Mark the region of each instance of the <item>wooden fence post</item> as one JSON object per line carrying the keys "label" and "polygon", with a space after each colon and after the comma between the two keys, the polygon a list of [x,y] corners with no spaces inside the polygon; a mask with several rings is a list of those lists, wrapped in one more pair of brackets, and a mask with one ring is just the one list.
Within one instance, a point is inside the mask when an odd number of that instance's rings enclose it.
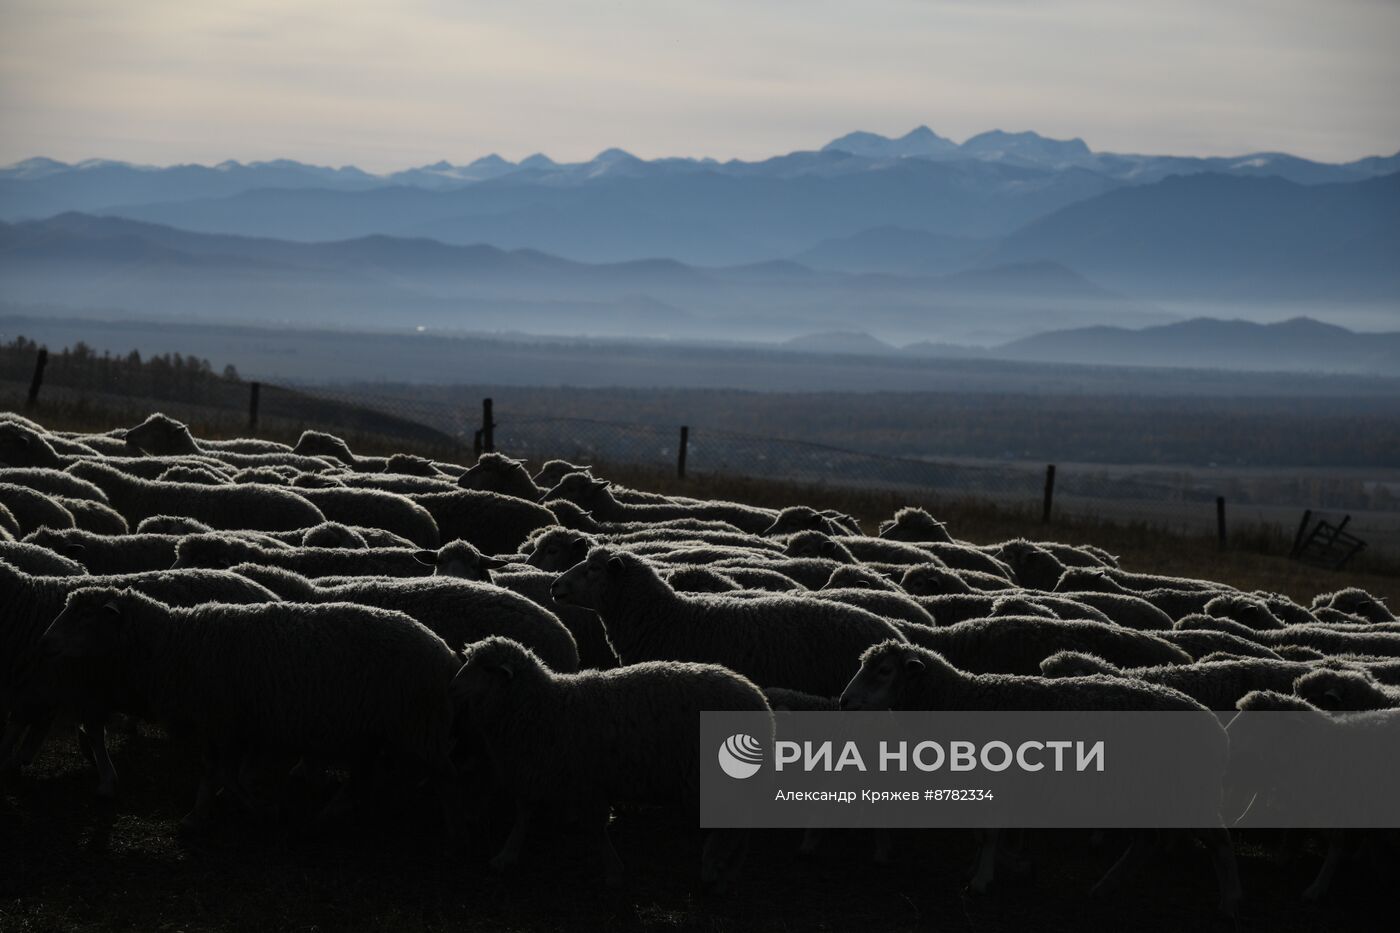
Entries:
{"label": "wooden fence post", "polygon": [[1297,557],[1301,550],[1304,539],[1311,517],[1312,513],[1311,509],[1306,509],[1299,524],[1289,556],[1293,558]]}
{"label": "wooden fence post", "polygon": [[681,426],[680,431],[680,439],[678,453],[678,478],[684,480],[686,473],[686,466],[688,447],[688,440],[689,430],[688,426]]}
{"label": "wooden fence post", "polygon": [[255,381],[250,383],[249,417],[248,424],[248,428],[250,432],[256,432],[259,420],[260,388],[260,382]]}
{"label": "wooden fence post", "polygon": [[34,371],[27,399],[27,407],[32,407],[36,404],[48,358],[48,352],[46,348],[39,348]]}
{"label": "wooden fence post", "polygon": [[1054,464],[1048,464],[1046,470],[1046,474],[1044,490],[1042,522],[1048,524],[1051,518],[1056,468]]}
{"label": "wooden fence post", "polygon": [[1218,532],[1219,549],[1222,551],[1226,550],[1227,535],[1226,528],[1225,497],[1219,495],[1216,499],[1217,533]]}
{"label": "wooden fence post", "polygon": [[483,402],[482,432],[481,437],[481,452],[491,452],[495,451],[494,440],[494,430],[495,424],[493,420],[493,399],[484,397]]}

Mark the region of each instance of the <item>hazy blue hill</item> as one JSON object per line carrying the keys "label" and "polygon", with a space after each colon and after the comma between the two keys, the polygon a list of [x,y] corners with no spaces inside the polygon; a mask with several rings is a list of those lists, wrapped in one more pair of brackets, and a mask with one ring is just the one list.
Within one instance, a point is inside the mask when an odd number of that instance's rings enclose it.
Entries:
{"label": "hazy blue hill", "polygon": [[941,155],[955,152],[958,148],[956,143],[935,133],[926,126],[919,126],[902,137],[891,138],[868,132],[857,131],[833,140],[821,148],[826,151],[840,151],[858,155],[879,158]]}
{"label": "hazy blue hill", "polygon": [[852,235],[824,241],[795,255],[795,260],[815,267],[857,273],[877,273],[901,275],[935,275],[961,268],[987,245],[984,240],[934,233],[924,230],[888,225],[866,229]]}
{"label": "hazy blue hill", "polygon": [[1348,183],[1305,186],[1279,179],[1202,174],[1170,177],[1156,184],[1122,188],[1057,210],[1007,237],[987,255],[1001,262],[1054,261],[1070,267],[1103,284],[1147,296],[1394,298],[1400,293],[1394,252],[1370,244],[1393,243],[1400,228],[1400,174]]}

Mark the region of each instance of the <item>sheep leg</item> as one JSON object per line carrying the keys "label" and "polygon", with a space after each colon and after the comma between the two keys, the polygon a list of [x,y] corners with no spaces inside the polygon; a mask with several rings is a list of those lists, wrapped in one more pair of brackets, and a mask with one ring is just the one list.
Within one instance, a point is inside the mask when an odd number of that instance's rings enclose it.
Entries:
{"label": "sheep leg", "polygon": [[1344,830],[1331,829],[1324,832],[1327,842],[1327,849],[1322,866],[1314,880],[1303,892],[1302,896],[1305,901],[1313,903],[1324,897],[1329,889],[1337,870],[1345,855]]}
{"label": "sheep leg", "polygon": [[1232,917],[1236,915],[1242,896],[1242,889],[1238,871],[1238,867],[1229,831],[1222,826],[1200,833],[1203,842],[1209,847],[1217,878],[1220,899],[1219,903],[1220,909],[1226,916]]}
{"label": "sheep leg", "polygon": [[493,869],[500,871],[507,871],[518,865],[521,861],[533,813],[531,808],[522,801],[517,801],[515,820],[510,833],[502,849],[491,859],[490,864]]}
{"label": "sheep leg", "polygon": [[1101,897],[1111,893],[1119,887],[1125,879],[1138,871],[1150,858],[1156,849],[1158,840],[1155,833],[1145,832],[1135,832],[1132,837],[1127,848],[1119,859],[1092,888],[1090,892],[1090,897]]}
{"label": "sheep leg", "polygon": [[981,844],[975,863],[975,869],[969,884],[970,889],[976,894],[985,894],[994,880],[1000,838],[1002,830],[993,828],[980,831]]}
{"label": "sheep leg", "polygon": [[595,831],[595,842],[604,865],[605,880],[608,887],[615,888],[622,886],[626,879],[625,867],[612,844],[608,834],[608,826],[610,818],[610,806],[604,802],[590,808],[591,812],[581,813],[581,819],[592,824]]}
{"label": "sheep leg", "polygon": [[97,794],[102,799],[112,799],[116,797],[118,776],[106,745],[105,721],[100,717],[93,717],[78,726],[78,733],[80,747],[86,746],[86,753],[96,768],[99,778]]}

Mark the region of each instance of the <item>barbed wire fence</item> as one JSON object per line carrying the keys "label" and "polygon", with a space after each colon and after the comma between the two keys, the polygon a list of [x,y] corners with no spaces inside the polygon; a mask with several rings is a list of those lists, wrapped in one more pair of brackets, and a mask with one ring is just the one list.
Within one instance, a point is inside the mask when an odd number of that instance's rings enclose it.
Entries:
{"label": "barbed wire fence", "polygon": [[39,361],[28,387],[7,371],[1,392],[32,410],[41,391],[46,402],[93,409],[94,417],[111,417],[114,408],[139,421],[142,412],[156,409],[226,431],[319,430],[433,448],[469,460],[485,448],[537,462],[558,457],[575,463],[638,466],[686,473],[742,477],[844,488],[907,492],[911,498],[984,501],[1048,524],[1064,517],[1159,528],[1181,534],[1226,536],[1255,528],[1271,528],[1292,535],[1302,512],[1364,539],[1372,551],[1400,554],[1400,492],[1383,483],[1260,480],[1243,475],[1202,475],[1187,469],[1078,465],[895,456],[796,439],[738,432],[701,425],[668,425],[503,412],[481,399],[446,400],[442,394],[389,394],[368,386],[291,387],[226,378],[201,381],[196,391],[134,394],[115,377],[77,389],[52,378],[44,385],[44,363]]}

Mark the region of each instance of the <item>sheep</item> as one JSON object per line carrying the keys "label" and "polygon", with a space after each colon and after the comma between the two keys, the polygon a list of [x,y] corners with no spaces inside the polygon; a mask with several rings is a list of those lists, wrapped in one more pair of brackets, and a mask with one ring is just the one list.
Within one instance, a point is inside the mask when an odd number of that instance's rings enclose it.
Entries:
{"label": "sheep", "polygon": [[1174,629],[1170,631],[1157,631],[1156,636],[1180,648],[1197,660],[1214,653],[1227,653],[1243,657],[1274,659],[1284,659],[1281,653],[1269,648],[1254,641],[1223,632],[1210,630]]}
{"label": "sheep", "polygon": [[[1356,587],[1348,587],[1330,593],[1320,594],[1314,598],[1311,605],[1314,609],[1326,607],[1361,616],[1373,622],[1397,622],[1397,617],[1385,606],[1383,601],[1364,590]],[[3,473],[0,473],[0,481],[3,481]]]}
{"label": "sheep", "polygon": [[52,497],[25,486],[5,483],[0,483],[0,505],[4,505],[14,517],[18,524],[18,530],[21,535],[26,535],[41,528],[73,528],[77,524],[71,512]]}
{"label": "sheep", "polygon": [[1077,568],[1068,568],[1055,586],[1052,592],[1072,596],[1081,592],[1096,592],[1134,596],[1152,604],[1174,619],[1179,619],[1187,615],[1202,613],[1209,602],[1221,594],[1219,590],[1205,589],[1186,590],[1176,589],[1132,589],[1110,576],[1106,570]]}
{"label": "sheep", "polygon": [[623,503],[612,494],[610,482],[603,480],[597,480],[585,474],[570,474],[562,479],[546,496],[550,499],[561,498],[571,500],[601,521],[657,520],[688,517],[720,519],[731,523],[748,532],[759,534],[772,524],[777,514],[771,511],[724,501],[711,501],[700,504],[673,503],[637,504]]}
{"label": "sheep", "polygon": [[902,592],[900,587],[883,575],[864,567],[849,565],[842,565],[833,570],[831,575],[820,589],[853,588],[860,588],[885,591]]}
{"label": "sheep", "polygon": [[[1301,698],[1274,691],[1255,691],[1242,698],[1236,705],[1241,712],[1227,727],[1232,752],[1226,779],[1226,803],[1230,813],[1243,814],[1277,805],[1306,806],[1318,826],[1337,825],[1328,815],[1328,807],[1338,803],[1344,807],[1357,800],[1380,799],[1394,794],[1394,773],[1389,769],[1376,767],[1376,749],[1400,747],[1400,709],[1326,713]],[[1344,833],[1329,830],[1327,852],[1317,876],[1302,894],[1310,903],[1324,897],[1346,852]],[[1290,713],[1285,729],[1275,717],[1256,713]],[[1314,768],[1312,762],[1327,761],[1326,769]]]}
{"label": "sheep", "polygon": [[517,593],[492,585],[442,577],[425,580],[408,580],[392,578],[365,578],[328,587],[286,570],[253,564],[237,564],[229,570],[261,584],[284,599],[308,603],[350,603],[400,611],[414,618],[455,650],[491,635],[505,635],[529,647],[553,670],[563,672],[577,671],[579,666],[578,648],[571,634],[555,615]]}
{"label": "sheep", "polygon": [[431,575],[453,577],[479,582],[492,582],[492,572],[510,566],[508,561],[486,555],[466,541],[458,540],[434,550],[423,549],[415,552],[414,557],[421,564],[430,569]]}
{"label": "sheep", "polygon": [[934,627],[935,621],[931,614],[915,600],[905,594],[865,588],[823,588],[814,591],[793,593],[800,598],[815,599],[840,603],[865,609],[882,618],[895,623],[903,631],[908,632],[904,624]]}
{"label": "sheep", "polygon": [[551,489],[559,483],[565,476],[575,473],[587,473],[591,470],[590,466],[577,465],[560,459],[553,459],[545,462],[534,476],[533,480],[536,486],[542,489]]}
{"label": "sheep", "polygon": [[[1128,710],[1193,712],[1199,714],[1202,757],[1192,759],[1195,770],[1182,776],[1186,784],[1178,788],[1180,793],[1198,795],[1201,803],[1218,812],[1222,777],[1227,765],[1229,747],[1223,727],[1202,706],[1177,691],[1139,681],[1101,676],[1054,679],[1003,673],[981,673],[959,669],[955,662],[935,650],[896,641],[873,646],[862,655],[859,671],[839,695],[842,710]],[[1206,831],[1220,887],[1220,908],[1233,915],[1240,899],[1239,880],[1229,836],[1223,823]],[[983,847],[971,886],[978,891],[986,890],[995,868],[995,833],[989,845]],[[1095,885],[1095,892],[1104,892],[1116,884],[1143,840],[1136,838],[1119,862]],[[1200,762],[1212,762],[1212,767],[1200,768]]]}
{"label": "sheep", "polygon": [[777,541],[745,533],[737,530],[719,530],[708,528],[679,528],[659,524],[645,527],[644,529],[619,532],[609,531],[600,534],[609,543],[630,546],[640,544],[666,543],[674,546],[715,545],[742,548],[748,551],[759,551],[774,557],[784,556],[786,550],[785,545]]}
{"label": "sheep", "polygon": [[476,463],[457,479],[457,485],[462,488],[500,493],[534,501],[542,500],[548,490],[537,485],[531,477],[523,462],[496,452],[487,452],[480,455]]}
{"label": "sheep", "polygon": [[215,529],[203,522],[184,516],[156,515],[141,520],[134,529],[137,534],[181,535],[213,532]]}
{"label": "sheep", "polygon": [[1009,567],[997,558],[982,552],[971,546],[957,543],[928,542],[921,547],[949,568],[958,571],[974,571],[1012,581],[1013,575]]}
{"label": "sheep", "polygon": [[678,568],[663,572],[663,577],[670,586],[678,592],[693,593],[719,593],[740,591],[744,589],[736,581],[729,577],[705,567],[692,566]]}
{"label": "sheep", "polygon": [[1286,625],[1305,624],[1314,624],[1317,620],[1310,610],[1300,605],[1285,595],[1261,590],[1256,590],[1246,595],[1263,602],[1266,608],[1278,619]]}
{"label": "sheep", "polygon": [[[460,658],[436,636],[402,613],[348,604],[311,605],[277,602],[248,606],[208,605],[190,609],[174,608],[128,589],[99,585],[75,591],[40,641],[45,662],[28,679],[50,698],[67,698],[79,693],[82,703],[198,726],[217,762],[206,776],[188,825],[206,821],[216,778],[232,789],[239,785],[229,768],[249,756],[280,754],[350,762],[352,792],[359,775],[386,751],[427,769],[430,775],[448,775],[453,710],[447,692]],[[101,680],[76,682],[61,675],[68,668],[101,668]]]}
{"label": "sheep", "polygon": [[[240,484],[262,484],[278,486],[292,486],[293,479],[303,476],[321,477],[321,474],[298,474],[294,477],[287,476],[285,472],[269,466],[259,466],[241,469],[234,473],[231,478],[232,482]],[[325,488],[318,485],[314,485],[308,488]],[[332,479],[333,484],[339,482]]]}
{"label": "sheep", "polygon": [[731,558],[708,565],[713,569],[723,573],[728,573],[741,569],[746,570],[759,569],[767,572],[780,574],[792,580],[795,588],[815,590],[823,586],[837,567],[842,565],[830,560],[811,558],[791,558],[775,560],[765,560],[758,564],[743,558]]}
{"label": "sheep", "polygon": [[244,529],[274,531],[307,527],[324,521],[325,517],[318,508],[296,494],[282,488],[250,485],[204,486],[189,484],[151,482],[128,476],[106,464],[94,462],[82,462],[69,467],[69,472],[93,483],[103,489],[114,507],[131,523],[154,515],[175,514],[198,519],[217,529]]}
{"label": "sheep", "polygon": [[809,557],[828,558],[844,563],[879,563],[888,565],[907,566],[919,565],[929,561],[929,553],[917,547],[880,539],[845,535],[834,537],[819,531],[803,531],[789,537],[784,552],[791,557]]}
{"label": "sheep", "polygon": [[107,535],[123,535],[129,533],[129,527],[126,521],[120,514],[105,504],[86,499],[72,499],[57,496],[54,500],[72,515],[75,527],[79,529]]}
{"label": "sheep", "polygon": [[1074,603],[1092,608],[1101,613],[1117,625],[1142,631],[1163,632],[1173,629],[1173,619],[1160,609],[1145,600],[1125,594],[1075,592],[1067,595]]}
{"label": "sheep", "polygon": [[855,660],[864,648],[888,638],[901,638],[890,623],[858,608],[779,595],[739,600],[711,594],[678,595],[644,559],[605,546],[593,549],[586,560],[558,577],[552,589],[556,601],[597,611],[612,648],[624,665],[650,660],[677,660],[720,663],[759,682],[833,696],[855,668]]}
{"label": "sheep", "polygon": [[619,666],[618,658],[608,641],[601,621],[594,611],[556,602],[552,594],[553,584],[558,575],[532,569],[491,572],[491,582],[519,594],[554,613],[571,633],[577,646],[580,667],[586,669],[609,669]]}
{"label": "sheep", "polygon": [[[159,481],[204,485],[230,485],[234,479],[223,472],[202,464],[175,464],[165,469],[155,478]],[[286,479],[279,476],[276,477],[276,485],[287,485]]]}
{"label": "sheep", "polygon": [[302,473],[291,480],[289,485],[294,489],[332,489],[345,488],[347,484],[342,478],[322,473]]}
{"label": "sheep", "polygon": [[344,440],[334,435],[322,431],[307,430],[302,433],[297,442],[292,448],[292,452],[297,455],[323,457],[337,460],[353,469],[358,467],[358,460]]}
{"label": "sheep", "polygon": [[833,712],[839,710],[839,700],[834,697],[823,697],[785,688],[768,687],[762,689],[773,711],[798,712]]}
{"label": "sheep", "polygon": [[1070,567],[1093,568],[1106,566],[1102,559],[1073,546],[1049,542],[1032,542],[1022,538],[1004,542],[989,549],[990,553],[1011,568],[1014,579],[1023,587],[1048,591],[1053,588],[1066,569]]}
{"label": "sheep", "polygon": [[300,489],[298,494],[319,509],[327,519],[348,524],[360,524],[384,529],[408,539],[420,548],[437,547],[441,542],[438,526],[429,510],[404,496],[376,490],[375,489]]}
{"label": "sheep", "polygon": [[[921,606],[931,614],[939,626],[946,626],[970,620],[991,617],[995,612],[999,601],[1010,595],[1019,595],[1013,592],[950,595],[946,596],[915,597]],[[1109,623],[1108,617],[1098,611],[1070,600],[1037,599],[1038,605],[1056,618],[1067,620],[1090,620],[1102,623]]]}
{"label": "sheep", "polygon": [[[221,572],[205,571],[166,571],[116,576],[37,576],[0,561],[0,600],[4,600],[0,626],[0,704],[16,685],[16,677],[31,658],[42,634],[59,614],[71,593],[87,587],[120,585],[161,598],[167,602],[189,607],[213,601],[228,603],[275,602],[275,595],[256,583]],[[115,774],[105,754],[100,753],[102,723],[100,717],[86,723],[101,777],[99,792],[106,797],[115,792]],[[31,744],[35,750],[47,729],[48,711],[37,708],[26,725],[32,733]]]}
{"label": "sheep", "polygon": [[789,577],[777,571],[755,567],[729,566],[720,571],[726,577],[732,579],[745,590],[779,593],[801,592],[807,589]]}
{"label": "sheep", "polygon": [[365,549],[370,546],[365,537],[360,532],[338,522],[328,521],[307,529],[302,534],[298,544],[304,547],[321,547],[359,549]]}
{"label": "sheep", "polygon": [[955,543],[943,522],[936,520],[924,509],[913,507],[907,507],[897,511],[892,519],[880,523],[878,533],[881,538],[898,541],[918,542]]}
{"label": "sheep", "polygon": [[[610,803],[621,802],[677,805],[698,817],[700,760],[699,727],[701,710],[728,710],[772,714],[764,695],[749,679],[717,665],[656,660],[610,671],[561,674],[550,672],[530,650],[508,639],[496,637],[473,645],[450,687],[453,703],[486,747],[498,780],[516,800],[516,819],[510,837],[491,863],[497,870],[509,870],[521,861],[535,810],[562,801],[571,805],[596,833],[608,883],[615,886],[623,880],[624,866],[606,837]],[[725,865],[718,835],[705,843],[701,877],[707,882],[730,880],[738,865]],[[771,719],[763,739],[772,740]]]}
{"label": "sheep", "polygon": [[1313,648],[1302,645],[1280,645],[1276,649],[1272,649],[1277,655],[1287,660],[1304,661],[1322,660],[1328,657],[1324,653]]}
{"label": "sheep", "polygon": [[975,619],[937,628],[907,627],[901,629],[909,641],[939,653],[964,670],[979,673],[1036,674],[1042,661],[1059,650],[1076,650],[1096,655],[1122,667],[1135,667],[1159,664],[1187,664],[1192,660],[1185,651],[1153,635],[1094,622],[1052,619],[1035,616],[1005,616],[992,619]]}
{"label": "sheep", "polygon": [[1016,584],[1002,577],[977,571],[953,571],[940,561],[930,557],[930,561],[907,569],[900,578],[900,586],[912,595],[927,596],[969,594],[984,594],[1016,589]]}
{"label": "sheep", "polygon": [[1138,573],[1130,572],[1112,568],[1104,568],[1103,573],[1126,588],[1136,591],[1149,590],[1163,590],[1233,592],[1234,588],[1215,582],[1190,578]]}
{"label": "sheep", "polygon": [[1281,660],[1242,658],[1178,665],[1162,665],[1126,668],[1115,665],[1095,656],[1066,651],[1053,655],[1041,663],[1040,672],[1047,677],[1085,676],[1097,673],[1137,680],[1174,689],[1190,697],[1207,708],[1216,711],[1234,711],[1238,700],[1253,690],[1264,689],[1291,690],[1297,679],[1312,669],[1309,664]]}
{"label": "sheep", "polygon": [[1400,658],[1400,633],[1356,631],[1343,628],[1328,628],[1320,625],[1306,626],[1289,626],[1274,630],[1257,631],[1229,620],[1200,616],[1178,621],[1178,627],[1204,628],[1250,638],[1267,647],[1298,645],[1315,649],[1328,654],[1368,654]]}
{"label": "sheep", "polygon": [[174,567],[203,567],[224,569],[242,563],[254,563],[290,570],[311,578],[342,575],[391,576],[395,577],[426,576],[432,571],[417,559],[418,551],[410,548],[377,548],[355,549],[310,547],[273,547],[266,543],[221,533],[185,536],[176,544]]}
{"label": "sheep", "polygon": [[[994,617],[1023,614],[1034,615],[1046,615],[1053,618],[1094,621],[1106,624],[1116,624],[1108,616],[1098,610],[1076,600],[1031,592],[1021,593],[1001,593],[995,594],[990,615]],[[1026,608],[1029,612],[1020,612]]]}
{"label": "sheep", "polygon": [[401,453],[397,453],[389,456],[386,461],[384,473],[430,478],[443,477],[447,475],[436,466],[431,460],[416,455]]}
{"label": "sheep", "polygon": [[0,502],[0,540],[12,541],[22,536],[19,524],[13,513],[4,504]]}
{"label": "sheep", "polygon": [[[68,458],[76,454],[93,456],[95,452],[81,445],[65,444],[61,439],[53,437],[26,425],[8,420],[0,424],[0,461],[12,467],[35,467],[61,470],[68,465]],[[55,449],[55,445],[64,448],[62,452]]]}
{"label": "sheep", "polygon": [[147,417],[143,422],[122,432],[120,437],[131,447],[142,453],[157,455],[196,454],[203,452],[185,424],[160,412],[156,412]]}
{"label": "sheep", "polygon": [[761,534],[771,537],[785,537],[804,532],[815,532],[829,536],[841,534],[845,530],[829,517],[807,506],[791,506],[783,509],[778,512],[769,526],[762,530]]}
{"label": "sheep", "polygon": [[1297,678],[1292,684],[1292,692],[1317,707],[1330,712],[1400,708],[1400,689],[1381,684],[1368,672],[1364,670],[1319,667],[1311,669]]}
{"label": "sheep", "polygon": [[592,518],[591,514],[572,502],[562,499],[549,499],[542,504],[554,515],[557,523],[564,527],[591,533],[598,533],[603,530],[603,526]]}
{"label": "sheep", "polygon": [[0,560],[26,573],[41,576],[77,576],[86,574],[87,570],[82,564],[63,556],[37,543],[13,541],[0,541]]}
{"label": "sheep", "polygon": [[494,493],[469,490],[441,493],[411,494],[407,497],[425,508],[435,520],[441,541],[465,540],[488,554],[515,552],[533,531],[556,523],[553,513],[536,503]]}
{"label": "sheep", "polygon": [[0,468],[0,483],[24,486],[51,496],[69,499],[84,499],[103,504],[108,504],[107,498],[100,488],[60,470],[45,468]]}
{"label": "sheep", "polygon": [[1265,602],[1255,597],[1244,594],[1232,593],[1217,596],[1204,606],[1205,614],[1219,618],[1229,619],[1255,630],[1279,629],[1284,627],[1284,623],[1277,618],[1270,610]]}

